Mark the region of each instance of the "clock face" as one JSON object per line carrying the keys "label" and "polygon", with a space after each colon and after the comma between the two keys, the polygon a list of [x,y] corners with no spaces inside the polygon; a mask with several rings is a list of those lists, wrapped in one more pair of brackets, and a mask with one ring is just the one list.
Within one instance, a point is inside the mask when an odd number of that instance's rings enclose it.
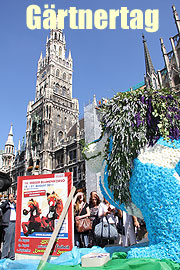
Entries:
{"label": "clock face", "polygon": [[44,71],[42,75],[42,79],[45,77],[46,73],[46,71]]}

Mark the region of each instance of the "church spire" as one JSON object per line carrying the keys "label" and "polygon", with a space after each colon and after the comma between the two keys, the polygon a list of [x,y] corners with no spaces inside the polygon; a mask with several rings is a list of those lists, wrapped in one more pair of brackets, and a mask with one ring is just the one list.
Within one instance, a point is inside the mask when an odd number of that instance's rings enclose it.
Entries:
{"label": "church spire", "polygon": [[70,60],[72,60],[71,51],[70,49],[69,51],[68,60],[72,61]]}
{"label": "church spire", "polygon": [[178,32],[180,35],[180,20],[178,14],[174,5],[172,7],[174,17]]}
{"label": "church spire", "polygon": [[156,74],[150,55],[147,45],[144,35],[142,35],[144,47],[145,61],[146,70],[146,74],[145,79],[146,87],[149,88],[149,87],[153,89],[159,89],[161,85],[158,76],[158,74]]}
{"label": "church spire", "polygon": [[167,75],[169,83],[170,88],[172,88],[176,85],[174,85],[174,81],[172,79],[170,65],[169,57],[168,56],[164,42],[162,38],[160,38],[160,40],[161,48],[165,64],[167,71]]}
{"label": "church spire", "polygon": [[38,63],[37,73],[39,74],[41,67],[43,57],[42,56],[42,50],[39,58]]}
{"label": "church spire", "polygon": [[21,149],[21,145],[20,140],[19,138],[18,147],[18,152],[20,155]]}
{"label": "church spire", "polygon": [[42,59],[42,50],[40,56],[39,61],[43,60]]}
{"label": "church spire", "polygon": [[8,138],[5,145],[5,150],[2,157],[3,163],[3,169],[5,170],[9,170],[12,166],[14,159],[14,147],[13,136],[12,123],[10,129],[8,136]]}
{"label": "church spire", "polygon": [[149,51],[147,45],[147,43],[145,39],[144,34],[142,35],[144,47],[145,60],[146,72],[146,76],[149,75],[149,76],[153,74],[154,72],[155,74],[155,70],[153,65],[152,62]]}
{"label": "church spire", "polygon": [[14,147],[13,136],[12,123],[10,129],[8,136],[8,138],[6,142],[5,146],[10,146]]}

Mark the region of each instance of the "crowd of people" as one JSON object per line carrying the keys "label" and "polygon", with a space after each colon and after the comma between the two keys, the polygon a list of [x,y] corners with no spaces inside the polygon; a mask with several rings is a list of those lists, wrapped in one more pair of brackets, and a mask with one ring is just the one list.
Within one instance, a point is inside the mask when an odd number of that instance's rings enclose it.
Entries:
{"label": "crowd of people", "polygon": [[[78,189],[74,199],[74,215],[75,227],[74,225],[75,245],[78,247],[91,247],[97,245],[103,247],[106,245],[118,244],[124,246],[134,245],[144,237],[147,237],[147,233],[144,221],[134,216],[129,215],[124,211],[117,209],[113,206],[104,198],[102,202],[96,191],[91,192],[90,196],[89,203],[86,202],[86,198],[85,193],[82,189]],[[110,235],[103,236],[103,232],[101,231],[101,237],[98,237],[97,231],[100,229],[101,230],[101,225],[99,226],[97,225],[101,223],[102,224],[108,224],[109,230],[113,227],[115,232],[117,231],[116,237],[113,239],[109,237]],[[81,224],[82,223],[89,218],[91,224],[91,228],[85,227],[83,231],[79,231],[79,220],[82,220]]]}
{"label": "crowd of people", "polygon": [[[90,196],[89,203],[87,203],[85,193],[83,189],[78,189],[73,200],[74,208],[74,244],[78,247],[86,247],[99,246],[103,247],[106,245],[119,244],[117,245],[127,246],[135,244],[143,238],[147,233],[144,221],[130,215],[123,211],[117,209],[108,202],[105,198],[101,201],[96,191],[91,192]],[[15,247],[15,233],[16,211],[16,201],[13,194],[9,194],[9,196],[5,198],[0,197],[0,249],[2,246],[1,259],[8,258],[14,260],[15,258],[14,245]],[[109,228],[115,232],[117,231],[116,237],[112,238],[107,234],[105,238],[99,224],[108,224]],[[85,220],[86,224],[79,232],[79,227],[76,225]],[[100,237],[96,234],[99,229],[100,231]]]}

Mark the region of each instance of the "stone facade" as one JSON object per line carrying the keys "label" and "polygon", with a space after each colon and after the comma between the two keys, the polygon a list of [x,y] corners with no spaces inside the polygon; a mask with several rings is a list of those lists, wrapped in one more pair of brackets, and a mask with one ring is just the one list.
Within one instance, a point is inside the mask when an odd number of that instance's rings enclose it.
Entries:
{"label": "stone facade", "polygon": [[177,28],[177,33],[174,37],[170,37],[170,41],[172,49],[170,52],[167,52],[166,49],[164,42],[162,38],[160,38],[161,49],[164,60],[165,66],[162,70],[155,71],[152,62],[147,46],[146,40],[145,39],[143,35],[143,39],[145,58],[145,62],[146,70],[145,81],[146,85],[148,88],[150,87],[154,89],[166,88],[170,88],[174,90],[179,96],[180,94],[180,20],[177,12],[175,6],[172,6],[173,14],[175,22],[175,24]]}
{"label": "stone facade", "polygon": [[82,150],[84,143],[84,119],[81,119],[81,120],[74,124],[74,125],[69,131],[64,139],[62,139],[61,144],[56,145],[54,149],[53,168],[53,173],[59,173],[67,171],[73,172],[73,184],[78,188],[82,187],[85,188],[85,162],[82,155]]}
{"label": "stone facade", "polygon": [[[101,133],[101,129],[99,119],[98,121],[98,116],[96,108],[97,106],[97,104],[95,96],[94,97],[93,102],[89,102],[91,103],[84,107],[84,122],[85,140],[86,144],[91,142],[95,140],[100,137]],[[90,192],[95,191],[97,191],[98,194],[101,194],[100,189],[99,182],[99,178],[100,174],[91,172],[88,166],[87,161],[86,163],[86,180],[87,178],[86,184],[87,198],[89,201]]]}

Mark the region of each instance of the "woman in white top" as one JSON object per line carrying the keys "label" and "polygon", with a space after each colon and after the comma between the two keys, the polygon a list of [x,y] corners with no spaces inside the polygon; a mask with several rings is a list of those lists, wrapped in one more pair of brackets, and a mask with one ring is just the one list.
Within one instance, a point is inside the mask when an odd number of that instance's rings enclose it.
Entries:
{"label": "woman in white top", "polygon": [[113,206],[104,198],[103,202],[100,203],[98,216],[103,219],[104,222],[107,222],[106,218],[107,218],[110,224],[115,224],[116,222],[115,215],[114,217],[115,211],[115,207]]}
{"label": "woman in white top", "polygon": [[[103,202],[101,202],[99,206],[99,210],[98,214],[99,218],[103,218],[103,222],[107,222],[107,218],[108,220],[108,222],[115,227],[116,227],[116,219],[114,215],[115,213],[115,207],[113,206],[104,198]],[[110,244],[114,244],[114,240],[110,240],[110,241],[102,239],[104,240],[102,240],[101,238],[101,242],[98,244],[102,247],[103,247],[109,243]]]}

